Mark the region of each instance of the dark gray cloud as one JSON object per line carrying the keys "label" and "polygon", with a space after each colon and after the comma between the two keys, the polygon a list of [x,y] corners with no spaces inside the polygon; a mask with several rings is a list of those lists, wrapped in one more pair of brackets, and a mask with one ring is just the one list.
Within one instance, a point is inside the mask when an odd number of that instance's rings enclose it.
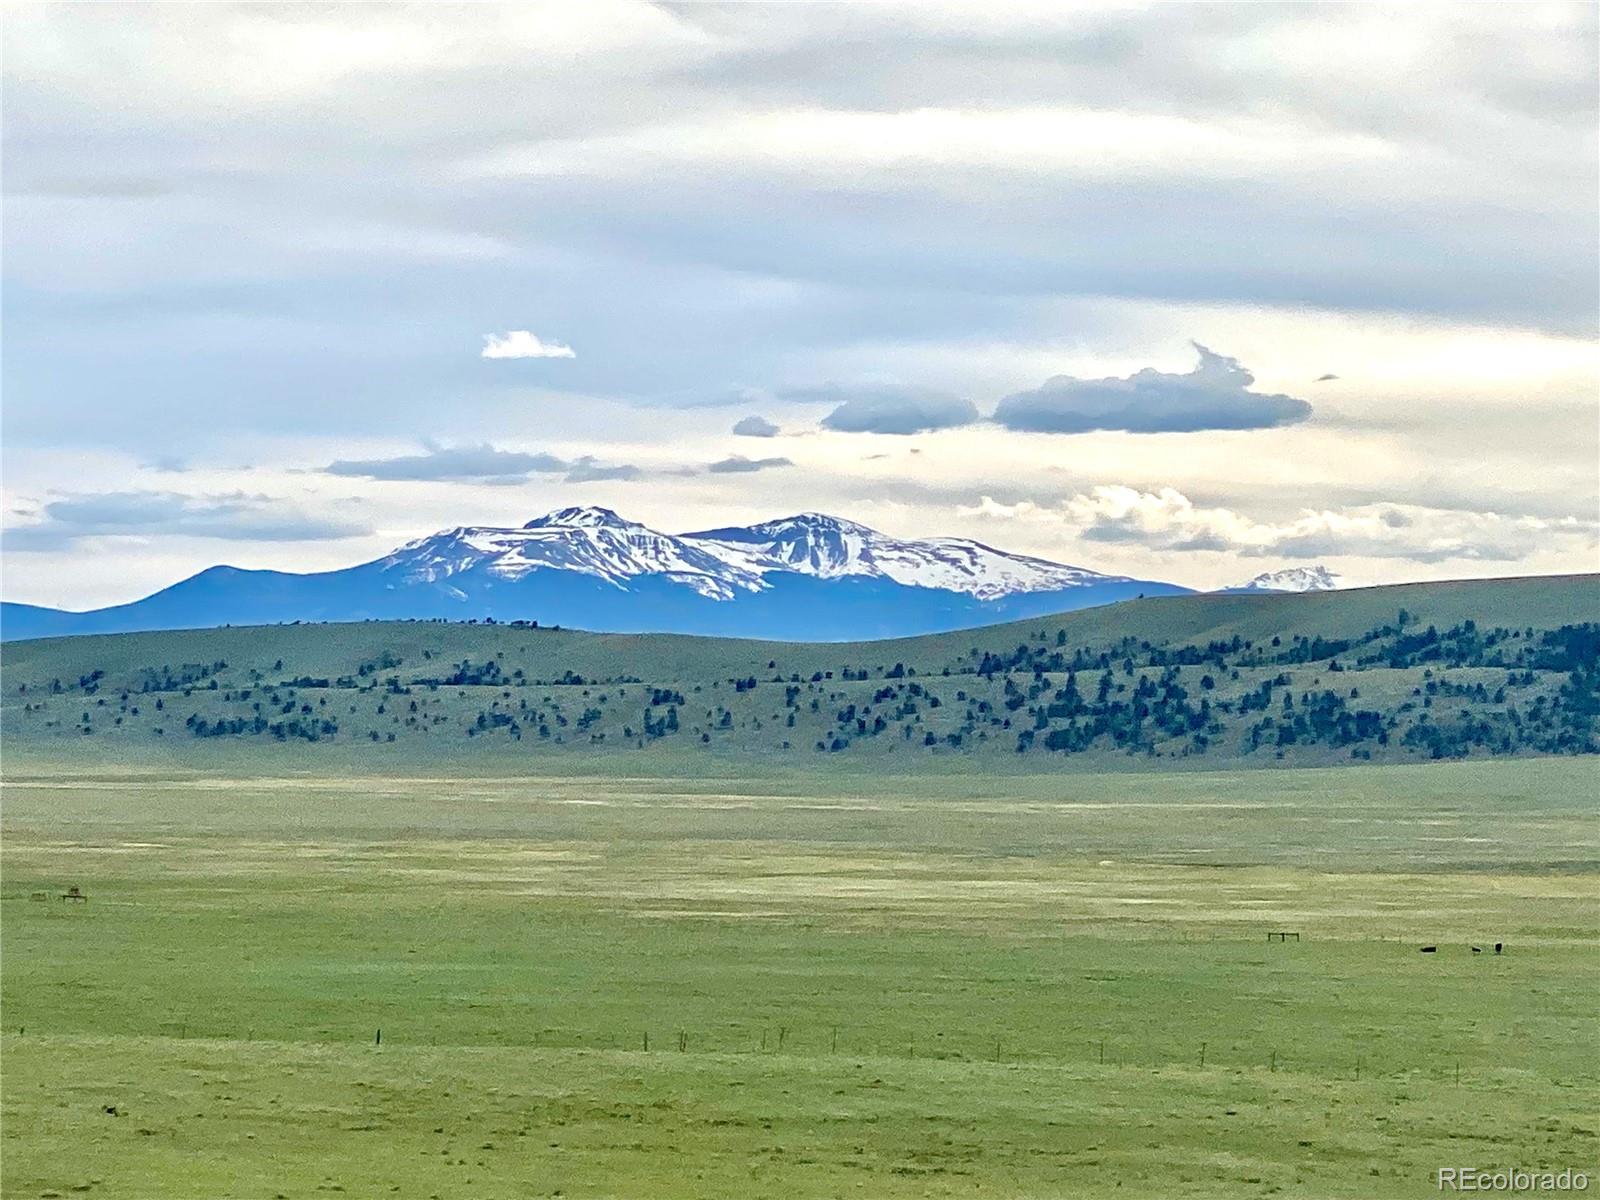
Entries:
{"label": "dark gray cloud", "polygon": [[732,428],[732,433],[738,436],[768,438],[777,436],[781,431],[778,425],[759,415],[749,415],[736,422]]}
{"label": "dark gray cloud", "polygon": [[843,432],[862,432],[893,435],[908,435],[957,427],[973,423],[979,419],[978,411],[971,401],[937,391],[906,388],[879,388],[852,395],[823,417],[821,423],[825,428]]}
{"label": "dark gray cloud", "polygon": [[460,482],[490,485],[511,485],[523,483],[536,474],[563,475],[568,482],[635,479],[643,473],[630,464],[604,464],[587,455],[571,461],[546,453],[531,453],[503,450],[486,443],[474,446],[449,447],[430,445],[424,453],[369,460],[338,460],[321,469],[327,474],[386,481],[411,482]]}
{"label": "dark gray cloud", "polygon": [[631,464],[602,464],[587,455],[571,463],[565,475],[565,482],[624,481],[640,478],[643,473],[639,467]]}
{"label": "dark gray cloud", "polygon": [[1116,545],[1152,545],[1164,550],[1187,551],[1226,551],[1236,549],[1224,536],[1208,531],[1195,531],[1179,533],[1165,532],[1159,537],[1153,537],[1148,531],[1129,521],[1107,517],[1079,532],[1083,541]]}
{"label": "dark gray cloud", "polygon": [[534,473],[560,473],[570,469],[567,461],[546,453],[529,453],[501,450],[485,443],[480,445],[454,447],[430,446],[424,453],[380,459],[336,460],[322,469],[327,474],[387,481],[522,482]]}
{"label": "dark gray cloud", "polygon": [[1080,433],[1098,430],[1118,430],[1141,433],[1257,429],[1297,423],[1308,418],[1313,410],[1308,402],[1282,394],[1257,393],[1249,390],[1255,378],[1235,359],[1214,352],[1196,343],[1200,363],[1189,373],[1173,374],[1146,368],[1129,377],[1092,380],[1063,375],[1051,378],[1037,389],[1007,396],[998,404],[993,420],[1009,429],[1029,432]]}
{"label": "dark gray cloud", "polygon": [[[1173,10],[1168,6],[1044,6],[1009,9],[954,27],[940,6],[886,5],[851,6],[823,22],[801,7],[687,6],[684,14],[722,38],[722,52],[706,61],[696,77],[775,106],[808,104],[822,91],[836,104],[882,111],[956,104],[981,90],[1018,105],[1043,106],[1069,98],[1080,105],[1207,115],[1236,111],[1269,91],[1284,111],[1393,132],[1468,119],[1459,109],[1501,109],[1569,124],[1593,101],[1594,48],[1579,39],[1594,30],[1593,8],[1576,4],[1550,10],[1549,25],[1503,43],[1491,35],[1495,22],[1456,24],[1446,12],[1411,27],[1423,36],[1440,85],[1415,94],[1410,111],[1396,111],[1387,105],[1401,81],[1374,78],[1369,94],[1355,97],[1319,86],[1318,59],[1295,66],[1275,54],[1225,56],[1229,48],[1274,36],[1343,45],[1402,17],[1390,6],[1372,8],[1366,21],[1342,22],[1298,6],[1224,5]],[[1455,36],[1425,38],[1436,20]],[[1541,43],[1547,54],[1535,58],[1528,50]],[[1509,51],[1496,71],[1496,50]]]}
{"label": "dark gray cloud", "polygon": [[7,552],[59,550],[87,537],[191,537],[260,542],[332,540],[365,535],[373,531],[366,522],[320,513],[313,515],[289,503],[263,496],[240,493],[198,496],[157,490],[70,494],[45,502],[29,512],[32,521],[3,530],[3,547]]}
{"label": "dark gray cloud", "polygon": [[792,466],[792,461],[785,457],[773,457],[753,459],[738,455],[734,455],[707,465],[706,472],[713,474],[735,474],[756,472],[776,468]]}

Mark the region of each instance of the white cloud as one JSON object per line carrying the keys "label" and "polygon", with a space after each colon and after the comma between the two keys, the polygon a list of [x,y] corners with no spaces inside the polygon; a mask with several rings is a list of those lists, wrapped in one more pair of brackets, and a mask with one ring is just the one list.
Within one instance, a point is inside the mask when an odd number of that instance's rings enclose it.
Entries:
{"label": "white cloud", "polygon": [[513,330],[502,334],[485,334],[481,357],[487,359],[507,359],[550,358],[573,359],[577,356],[571,347],[558,342],[546,342],[528,330]]}
{"label": "white cloud", "polygon": [[1299,559],[1338,557],[1402,560],[1418,563],[1519,561],[1559,543],[1574,553],[1595,546],[1597,523],[1574,517],[1548,518],[1384,502],[1338,508],[1307,509],[1284,521],[1261,521],[1226,507],[1203,507],[1172,486],[1149,491],[1121,485],[1099,485],[1051,507],[1026,500],[1007,505],[985,495],[977,505],[957,510],[960,516],[1044,522],[1066,527],[1087,542],[1132,544],[1161,551],[1220,551],[1244,557]]}
{"label": "white cloud", "polygon": [[622,133],[500,149],[475,161],[467,170],[489,176],[536,177],[646,173],[666,166],[836,173],[853,177],[917,169],[998,170],[1104,178],[1126,175],[1250,176],[1291,167],[1299,170],[1388,160],[1397,152],[1383,140],[1366,134],[1312,130],[1250,117],[1226,123],[1198,121],[1179,116],[1108,111],[1086,107],[976,108],[919,108],[890,112],[803,107],[674,122]]}

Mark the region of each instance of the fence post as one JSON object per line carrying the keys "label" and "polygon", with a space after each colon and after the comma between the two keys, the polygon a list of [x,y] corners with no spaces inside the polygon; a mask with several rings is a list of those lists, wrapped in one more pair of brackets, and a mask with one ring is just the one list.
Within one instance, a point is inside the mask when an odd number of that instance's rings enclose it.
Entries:
{"label": "fence post", "polygon": [[1205,1064],[1205,1058],[1207,1043],[1203,1042],[1200,1044],[1199,1059],[1199,1065],[1202,1069]]}

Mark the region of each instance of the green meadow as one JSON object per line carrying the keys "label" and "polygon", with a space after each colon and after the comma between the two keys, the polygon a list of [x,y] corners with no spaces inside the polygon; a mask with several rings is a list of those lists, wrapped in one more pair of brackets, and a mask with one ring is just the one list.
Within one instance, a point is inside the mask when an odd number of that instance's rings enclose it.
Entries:
{"label": "green meadow", "polygon": [[1593,757],[1322,769],[1100,774],[827,771],[692,758],[610,756],[540,776],[528,766],[372,774],[288,754],[131,766],[34,754],[8,763],[3,821],[3,1175],[4,1196],[412,1197],[1435,1196],[1438,1166],[1597,1167],[1600,846]]}

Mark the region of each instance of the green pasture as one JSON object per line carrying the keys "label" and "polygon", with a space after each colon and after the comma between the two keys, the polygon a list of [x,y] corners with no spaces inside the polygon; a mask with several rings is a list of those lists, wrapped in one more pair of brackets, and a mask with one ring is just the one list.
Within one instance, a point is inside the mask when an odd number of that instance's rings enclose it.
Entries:
{"label": "green pasture", "polygon": [[0,856],[4,1196],[522,1196],[1433,1196],[1438,1165],[1596,1168],[1600,893],[1592,758],[1295,771],[1047,776],[813,774],[756,767],[714,775],[311,774],[94,768],[36,761],[8,767]]}

